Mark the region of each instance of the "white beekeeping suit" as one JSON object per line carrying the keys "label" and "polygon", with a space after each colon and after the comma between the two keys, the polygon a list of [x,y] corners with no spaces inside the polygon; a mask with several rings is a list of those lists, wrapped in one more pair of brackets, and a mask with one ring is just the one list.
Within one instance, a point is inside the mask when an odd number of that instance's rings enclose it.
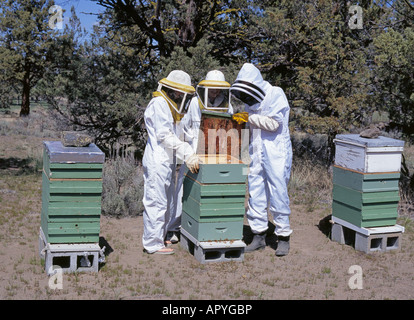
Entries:
{"label": "white beekeeping suit", "polygon": [[191,171],[196,171],[198,167],[198,158],[189,144],[179,139],[176,134],[177,124],[183,116],[195,90],[191,85],[190,76],[183,71],[175,70],[170,73],[167,78],[160,80],[158,90],[153,93],[153,98],[148,105],[144,114],[145,125],[148,133],[148,138],[143,157],[144,181],[144,194],[143,198],[144,212],[143,216],[144,230],[142,240],[145,252],[150,253],[169,254],[174,253],[172,249],[166,248],[164,240],[167,232],[166,226],[174,206],[176,159],[183,160]]}
{"label": "white beekeeping suit", "polygon": [[248,181],[249,196],[248,209],[246,213],[250,227],[255,235],[251,244],[246,248],[246,252],[264,248],[265,244],[265,235],[268,228],[268,209],[276,227],[275,232],[278,238],[278,247],[275,255],[286,255],[289,250],[289,237],[292,232],[289,221],[290,209],[287,188],[290,175],[292,160],[292,150],[288,125],[290,108],[286,96],[281,88],[273,86],[263,79],[259,70],[252,64],[246,62],[240,70],[235,82],[230,89],[232,94],[245,103],[245,109],[248,113],[248,125],[251,131],[251,138],[249,148],[249,152],[251,159]]}
{"label": "white beekeeping suit", "polygon": [[[223,73],[218,70],[213,70],[208,72],[205,78],[197,86],[196,91],[197,95],[192,98],[188,111],[184,116],[180,124],[180,133],[184,138],[192,147],[194,152],[197,152],[202,114],[202,110],[207,110],[211,112],[223,113],[223,112],[231,114],[234,112],[230,102],[230,94],[229,90],[231,85],[226,81]],[[178,176],[176,190],[175,214],[171,218],[168,228],[169,233],[167,239],[174,243],[178,241],[177,232],[178,234],[181,224],[182,204],[181,200],[183,194],[183,190],[182,186],[186,169],[186,166],[181,166]]]}

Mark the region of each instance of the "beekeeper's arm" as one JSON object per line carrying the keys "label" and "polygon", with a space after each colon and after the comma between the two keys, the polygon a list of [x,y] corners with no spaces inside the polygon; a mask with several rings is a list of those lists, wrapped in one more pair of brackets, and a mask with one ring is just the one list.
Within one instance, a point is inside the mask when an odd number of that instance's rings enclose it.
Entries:
{"label": "beekeeper's arm", "polygon": [[154,102],[154,108],[151,110],[153,111],[150,117],[152,125],[155,129],[155,134],[157,139],[162,146],[167,149],[175,151],[176,157],[186,163],[191,172],[196,172],[198,169],[198,158],[190,144],[179,139],[173,131],[173,124],[165,111],[168,110],[168,106],[165,101],[160,99]]}
{"label": "beekeeper's arm", "polygon": [[163,146],[167,148],[175,151],[177,158],[184,161],[189,169],[193,173],[198,172],[199,166],[199,158],[194,152],[193,148],[186,142],[180,140],[174,133],[170,131],[170,132],[166,134],[162,137],[160,141]]}
{"label": "beekeeper's arm", "polygon": [[270,131],[275,131],[278,129],[279,125],[278,121],[270,117],[257,114],[253,114],[249,116],[248,121],[250,123],[254,125],[260,129]]}

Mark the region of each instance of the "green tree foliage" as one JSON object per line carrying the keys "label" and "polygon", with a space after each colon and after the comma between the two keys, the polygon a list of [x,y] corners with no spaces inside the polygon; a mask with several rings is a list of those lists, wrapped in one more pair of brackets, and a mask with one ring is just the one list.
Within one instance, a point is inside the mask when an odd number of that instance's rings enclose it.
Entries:
{"label": "green tree foliage", "polygon": [[135,42],[129,44],[143,51],[151,64],[157,64],[159,57],[169,57],[177,46],[182,48],[186,55],[192,56],[189,48],[196,47],[203,38],[214,45],[214,49],[211,53],[217,60],[225,62],[239,58],[233,52],[240,51],[248,52],[254,44],[254,39],[248,38],[247,33],[249,28],[250,14],[254,14],[255,1],[247,0],[230,1],[208,0],[201,1],[197,0],[160,0],[156,1],[126,0],[94,0],[108,9],[112,16],[111,28],[118,28],[135,26],[138,36]]}
{"label": "green tree foliage", "polygon": [[[212,39],[222,42],[226,33],[235,39],[242,33],[234,26],[228,30],[229,16],[240,11],[216,1],[189,1],[185,6],[175,1],[159,1],[157,5],[162,7],[158,13],[156,3],[128,1],[99,1],[108,9],[100,18],[100,26],[96,27],[91,41],[74,47],[70,64],[60,72],[48,73],[49,79],[45,82],[50,103],[79,129],[86,130],[93,135],[100,147],[107,151],[121,138],[126,145],[134,144],[141,153],[145,142],[145,130],[142,119],[143,112],[157,86],[157,82],[174,69],[183,69],[191,75],[195,86],[212,69],[221,69],[231,83],[239,69],[232,61],[240,58],[232,55],[229,47],[221,45],[217,47]],[[76,23],[71,28],[73,34],[78,33]],[[212,38],[212,31],[220,32],[219,36]],[[203,21],[196,21],[200,15]],[[162,32],[158,34],[158,26]],[[226,53],[229,58],[225,59]]]}
{"label": "green tree foliage", "polygon": [[388,20],[383,32],[374,39],[375,53],[375,77],[373,80],[377,89],[375,97],[377,104],[381,106],[381,109],[389,112],[391,125],[404,134],[406,138],[414,142],[414,43],[414,1],[405,1],[394,1],[390,8],[392,19]]}
{"label": "green tree foliage", "polygon": [[5,81],[10,86],[18,86],[21,90],[22,102],[21,107],[20,116],[27,116],[30,112],[30,94],[31,90],[42,77],[46,70],[52,66],[57,48],[57,40],[61,36],[58,31],[49,27],[49,20],[51,16],[48,11],[54,4],[53,0],[41,0],[37,1],[29,0],[20,0],[16,1],[6,0],[1,0],[0,33],[0,59],[1,81]]}
{"label": "green tree foliage", "polygon": [[[78,46],[68,67],[60,72],[54,72],[54,106],[69,117],[75,125],[93,132],[99,141],[112,143],[121,137],[131,138],[136,144],[145,138],[142,122],[142,113],[160,79],[174,69],[183,69],[191,75],[195,86],[210,69],[221,69],[231,83],[244,62],[253,62],[260,68],[266,79],[284,89],[292,106],[292,130],[327,134],[330,145],[337,133],[355,130],[370,123],[372,113],[377,110],[389,112],[394,124],[409,135],[412,129],[413,73],[412,41],[413,1],[361,1],[356,3],[363,11],[363,29],[351,28],[348,23],[353,14],[349,8],[354,3],[337,0],[309,0],[299,1],[277,0],[243,0],[229,1],[167,0],[149,1],[127,0],[93,0],[106,8],[92,41]],[[327,163],[331,162],[333,153],[328,153]]]}
{"label": "green tree foliage", "polygon": [[[263,18],[257,17],[257,23],[265,37],[257,49],[257,57],[263,70],[271,81],[285,89],[294,111],[292,125],[297,129],[311,133],[327,133],[330,146],[336,134],[364,124],[371,109],[369,98],[372,93],[372,88],[370,84],[371,72],[369,53],[372,40],[370,25],[379,20],[375,12],[378,8],[374,5],[364,8],[365,29],[351,29],[348,24],[350,18],[349,5],[342,1],[313,0],[303,1],[291,1],[283,0],[274,2],[274,6],[267,9]],[[327,160],[332,161],[332,152]]]}
{"label": "green tree foliage", "polygon": [[[82,38],[82,32],[79,21],[73,9],[70,23],[66,28],[72,39],[70,54],[66,54],[67,59],[62,59],[62,64],[71,61],[58,72],[51,70],[45,74],[45,78],[42,82],[42,89],[45,93],[51,106],[67,119],[77,130],[85,130],[95,138],[95,142],[104,150],[109,152],[111,146],[121,138],[126,141],[131,138],[143,134],[143,130],[136,126],[141,122],[143,111],[139,106],[139,97],[140,83],[138,79],[141,68],[134,66],[134,61],[138,62],[134,51],[126,50],[121,46],[114,46],[114,38],[119,37],[119,34],[111,34],[111,37],[103,37],[98,27],[90,42],[80,43],[76,39]],[[126,32],[124,38],[129,37]],[[137,138],[134,140],[143,141]]]}

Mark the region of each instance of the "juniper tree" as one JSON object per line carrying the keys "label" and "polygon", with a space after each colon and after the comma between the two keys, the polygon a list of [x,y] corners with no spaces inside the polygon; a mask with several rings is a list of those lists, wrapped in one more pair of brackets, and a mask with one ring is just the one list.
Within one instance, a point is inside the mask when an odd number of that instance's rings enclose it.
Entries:
{"label": "juniper tree", "polygon": [[54,5],[54,0],[0,0],[1,11],[0,22],[0,68],[4,81],[14,85],[18,85],[21,89],[21,95],[22,99],[20,116],[26,116],[30,114],[30,96],[31,90],[43,76],[45,72],[53,63],[57,50],[57,39],[61,36],[57,28],[51,28],[49,22],[52,17],[48,10]]}

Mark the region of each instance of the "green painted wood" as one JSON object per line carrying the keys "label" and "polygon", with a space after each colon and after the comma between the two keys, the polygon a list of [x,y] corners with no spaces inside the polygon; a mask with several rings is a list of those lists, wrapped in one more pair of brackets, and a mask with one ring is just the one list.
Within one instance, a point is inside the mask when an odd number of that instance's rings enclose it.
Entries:
{"label": "green painted wood", "polygon": [[58,223],[69,223],[73,224],[86,223],[97,223],[99,228],[100,219],[100,215],[67,215],[63,216],[59,215],[50,215],[50,214],[47,216],[43,216],[43,220],[44,218],[49,224]]}
{"label": "green painted wood", "polygon": [[62,180],[49,180],[43,171],[42,178],[42,192],[49,194],[88,194],[92,193],[97,194],[102,194],[102,179],[92,180],[78,180],[74,179]]}
{"label": "green painted wood", "polygon": [[53,205],[49,205],[49,206],[45,208],[45,213],[49,216],[100,216],[101,212],[101,208],[100,206],[96,207],[76,207],[76,205],[71,204],[67,204],[70,206],[64,207],[54,207]]}
{"label": "green painted wood", "polygon": [[62,222],[58,220],[52,223],[48,223],[48,234],[55,234],[55,235],[72,233],[73,234],[80,234],[99,233],[100,229],[100,224],[99,220],[95,221],[83,221],[80,219],[73,221],[66,221]]}
{"label": "green painted wood", "polygon": [[85,194],[77,193],[79,194],[71,193],[59,193],[57,194],[50,194],[49,197],[49,201],[54,202],[69,202],[73,201],[73,202],[77,201],[92,202],[101,202],[101,193],[97,193]]}
{"label": "green painted wood", "polygon": [[[63,216],[61,217],[70,216],[98,216],[98,218],[101,214],[101,207],[77,207],[76,204],[69,203],[68,206],[64,207],[54,207],[53,204],[46,205],[43,207],[42,205],[42,213],[44,213],[47,217],[50,216]],[[64,202],[60,203],[64,204]]]}
{"label": "green painted wood", "polygon": [[102,179],[102,170],[100,169],[53,169],[51,170],[46,172],[49,178],[54,179]]}
{"label": "green painted wood", "polygon": [[226,184],[233,183],[245,183],[247,178],[247,165],[243,163],[230,163],[226,164],[200,164],[199,173],[192,173],[189,171],[185,172],[187,176],[203,184],[207,184],[211,183],[218,184],[222,183]]}
{"label": "green painted wood", "polygon": [[372,173],[366,174],[335,166],[333,168],[333,184],[339,185],[360,191],[364,192],[387,191],[395,191],[399,190],[399,182],[400,174],[399,172],[389,173]]}
{"label": "green painted wood", "polygon": [[92,233],[90,234],[81,234],[83,235],[69,234],[59,235],[57,236],[53,234],[49,235],[48,239],[47,237],[47,242],[53,244],[63,244],[84,243],[98,243],[99,241],[99,234]]}
{"label": "green painted wood", "polygon": [[102,192],[102,177],[103,163],[86,163],[75,161],[67,161],[51,162],[45,147],[43,156],[42,197],[41,227],[49,243],[95,243],[99,241]]}
{"label": "green painted wood", "polygon": [[46,151],[44,149],[43,160],[43,168],[48,178],[59,179],[101,179],[103,171],[103,163],[51,163]]}
{"label": "green painted wood", "polygon": [[86,221],[79,218],[76,218],[71,221],[66,220],[63,222],[59,220],[54,220],[48,221],[44,217],[42,220],[42,229],[45,235],[47,242],[52,243],[84,243],[97,242],[99,241],[100,225],[100,220],[95,218],[94,220]]}
{"label": "green painted wood", "polygon": [[215,241],[238,240],[242,239],[243,231],[243,218],[236,221],[204,222],[199,222],[187,214],[188,213],[182,212],[182,218],[181,227],[199,241]]}
{"label": "green painted wood", "polygon": [[223,221],[236,218],[236,219],[244,217],[245,210],[244,203],[223,203],[219,205],[215,203],[207,203],[201,204],[192,197],[188,197],[183,203],[183,211],[184,211],[196,220],[200,221],[206,218],[214,219],[216,221]]}
{"label": "green painted wood", "polygon": [[99,163],[52,163],[51,162],[50,167],[51,171],[60,169],[63,170],[102,170],[103,168],[103,164]]}
{"label": "green painted wood", "polygon": [[102,193],[102,180],[92,181],[86,181],[71,179],[67,180],[54,180],[49,182],[49,187],[50,193]]}
{"label": "green painted wood", "polygon": [[400,199],[399,195],[399,191],[392,191],[370,192],[363,192],[338,185],[334,184],[333,187],[333,199],[339,202],[347,204],[356,208],[361,209],[365,206],[370,205],[375,205],[379,206],[383,204],[391,203],[397,206]]}
{"label": "green painted wood", "polygon": [[398,215],[397,206],[391,204],[376,206],[378,205],[370,205],[366,206],[365,205],[363,209],[359,209],[340,202],[334,200],[332,204],[332,216],[337,217],[350,223],[358,227],[378,227],[395,225]]}
{"label": "green painted wood", "polygon": [[237,197],[245,197],[246,193],[246,183],[239,183],[217,184],[203,184],[189,177],[185,177],[183,184],[183,193],[187,195],[191,195],[197,199],[202,196],[209,197],[228,197],[232,196]]}

